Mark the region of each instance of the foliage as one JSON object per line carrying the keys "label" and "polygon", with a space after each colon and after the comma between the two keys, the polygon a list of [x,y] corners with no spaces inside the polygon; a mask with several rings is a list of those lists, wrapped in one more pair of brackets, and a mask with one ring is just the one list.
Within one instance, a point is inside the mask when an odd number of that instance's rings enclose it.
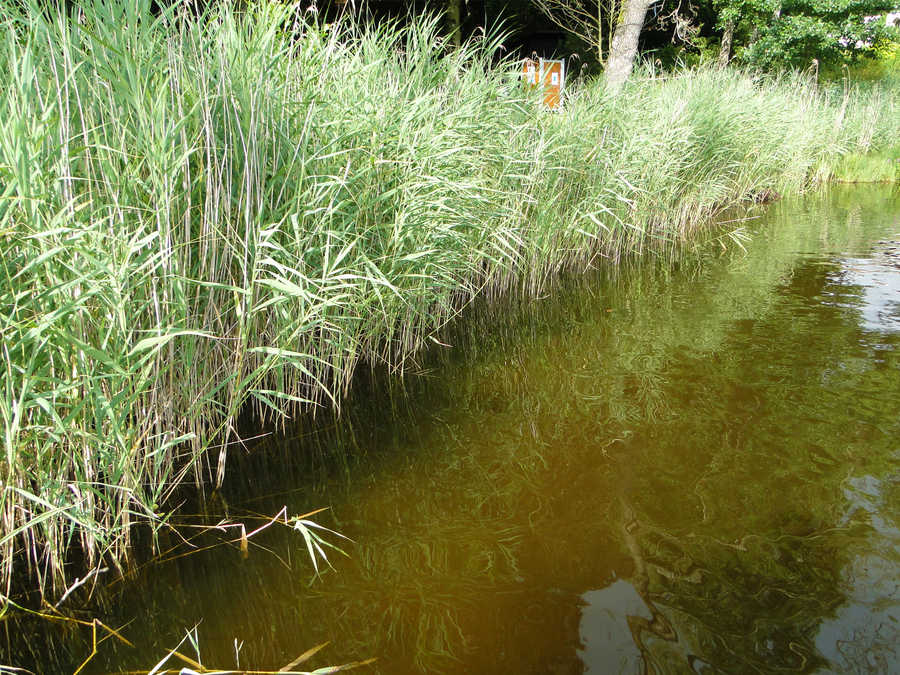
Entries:
{"label": "foliage", "polygon": [[873,152],[862,154],[853,153],[846,155],[835,165],[834,170],[835,179],[840,181],[857,183],[858,182],[900,182],[900,146],[889,151]]}
{"label": "foliage", "polygon": [[840,67],[831,66],[823,69],[820,74],[823,79],[832,80],[849,80],[855,82],[866,83],[871,82],[879,86],[885,86],[893,88],[900,86],[900,40],[886,44],[879,48],[872,58],[860,59],[850,64],[839,64]]}
{"label": "foliage", "polygon": [[722,0],[715,3],[719,10],[719,26],[723,28],[728,20],[736,21],[743,36],[743,44],[736,55],[745,63],[766,70],[809,67],[813,62],[823,65],[855,61],[860,58],[876,56],[887,44],[897,40],[896,30],[886,27],[883,20],[877,17],[891,10],[895,3],[891,0]]}

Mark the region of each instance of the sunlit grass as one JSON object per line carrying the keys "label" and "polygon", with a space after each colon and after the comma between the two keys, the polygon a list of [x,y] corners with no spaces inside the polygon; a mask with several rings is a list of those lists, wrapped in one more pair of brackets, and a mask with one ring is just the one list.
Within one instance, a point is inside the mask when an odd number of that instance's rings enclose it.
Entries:
{"label": "sunlit grass", "polygon": [[13,578],[34,577],[38,587],[60,593],[71,583],[67,552],[82,550],[85,565],[125,565],[134,523],[157,523],[179,484],[221,482],[239,410],[276,422],[304,408],[338,404],[360,362],[401,370],[445,322],[479,294],[538,293],[560,270],[584,268],[686,237],[719,210],[763,190],[791,191],[827,177],[841,153],[890,148],[900,128],[896,91],[822,92],[801,77],[765,82],[740,72],[703,70],[668,76],[640,75],[616,98],[597,85],[575,83],[562,114],[546,114],[520,85],[511,64],[493,62],[498,40],[491,38],[450,51],[438,36],[433,19],[366,30],[348,25],[321,26],[294,6],[261,3],[240,14],[227,3],[212,3],[197,17],[180,4],[154,15],[148,0],[106,0],[71,6],[75,20],[32,4],[0,0],[0,64],[9,79],[0,92],[0,457],[1,595],[9,595]]}
{"label": "sunlit grass", "polygon": [[852,153],[842,156],[834,168],[834,176],[836,180],[847,182],[896,182],[900,177],[900,146],[892,151],[872,152],[864,154]]}

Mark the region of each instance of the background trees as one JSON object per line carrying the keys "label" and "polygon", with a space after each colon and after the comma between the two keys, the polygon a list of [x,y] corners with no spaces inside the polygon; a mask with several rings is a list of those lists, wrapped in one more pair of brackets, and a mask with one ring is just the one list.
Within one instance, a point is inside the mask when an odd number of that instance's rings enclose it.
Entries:
{"label": "background trees", "polygon": [[882,16],[900,4],[900,0],[429,0],[334,0],[330,3],[319,1],[320,12],[350,11],[379,22],[389,17],[402,22],[422,12],[441,12],[444,16],[444,35],[455,45],[481,30],[499,26],[510,34],[504,42],[505,55],[567,57],[577,54],[581,63],[606,72],[613,81],[626,76],[638,54],[658,61],[665,67],[679,60],[690,63],[703,59],[716,59],[723,66],[732,61],[763,70],[811,67],[814,59],[818,65],[832,68],[882,54],[898,41],[898,29],[886,26]]}
{"label": "background trees", "polygon": [[630,68],[637,33],[642,54],[650,53],[665,63],[673,58],[716,58],[723,67],[734,57],[742,64],[765,70],[808,67],[814,63],[833,66],[856,61],[861,58],[882,55],[889,45],[898,43],[898,29],[886,25],[882,17],[897,4],[897,0],[702,0],[683,2],[663,0],[530,0],[549,20],[591,48],[593,57],[606,69],[611,79],[621,78],[620,70]]}
{"label": "background trees", "polygon": [[661,4],[661,0],[556,0],[532,0],[542,13],[556,25],[575,35],[595,52],[594,56],[604,68],[611,86],[618,87],[631,72],[638,49],[639,40],[649,7],[654,4]]}
{"label": "background trees", "polygon": [[717,28],[723,32],[723,44],[733,34],[736,47],[736,57],[742,62],[767,71],[788,67],[808,67],[814,63],[832,65],[852,62],[866,56],[876,56],[889,42],[898,40],[896,30],[888,27],[880,16],[890,11],[896,0],[714,0],[713,4],[718,15]]}

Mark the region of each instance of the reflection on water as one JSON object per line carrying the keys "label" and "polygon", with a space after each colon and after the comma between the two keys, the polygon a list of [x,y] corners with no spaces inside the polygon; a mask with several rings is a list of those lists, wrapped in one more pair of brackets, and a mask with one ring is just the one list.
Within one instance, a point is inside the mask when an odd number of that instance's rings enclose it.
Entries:
{"label": "reflection on water", "polygon": [[900,549],[900,529],[897,522],[897,474],[890,478],[892,486],[870,475],[847,479],[844,491],[847,503],[847,521],[861,512],[872,528],[867,550],[855,557],[841,573],[841,581],[846,593],[845,601],[832,618],[823,621],[816,639],[816,646],[836,670],[847,672],[895,672],[899,663],[900,637],[900,576],[898,572],[898,553]]}
{"label": "reflection on water", "polygon": [[606,673],[629,672],[639,672],[642,661],[642,655],[635,641],[631,626],[632,622],[639,618],[649,622],[653,617],[651,611],[632,584],[621,579],[600,590],[589,591],[581,595],[585,605],[581,610],[580,635],[582,646],[577,655],[585,665],[585,672]]}
{"label": "reflection on water", "polygon": [[873,259],[849,258],[842,261],[842,278],[841,285],[857,288],[862,292],[859,298],[858,308],[862,316],[861,324],[864,329],[874,331],[900,332],[900,251],[885,259],[878,257]]}
{"label": "reflection on water", "polygon": [[[165,563],[114,589],[102,614],[138,645],[133,649],[107,642],[91,665],[96,672],[152,665],[195,624],[205,665],[279,668],[313,645],[332,641],[310,667],[378,656],[374,671],[388,673],[887,672],[900,669],[897,440],[900,436],[900,334],[896,324],[899,270],[888,251],[900,232],[900,198],[885,188],[843,190],[774,205],[746,250],[686,252],[674,267],[651,261],[559,289],[550,299],[478,309],[446,340],[455,344],[402,383],[359,390],[341,422],[305,426],[286,440],[268,442],[231,467],[226,494],[232,511],[301,513],[324,504],[332,508],[323,522],[354,538],[345,558],[330,551],[335,570],[312,580],[304,543],[294,532],[266,530],[243,560],[238,550],[220,549]],[[80,661],[91,647],[78,632],[64,637],[46,634],[54,664]]]}

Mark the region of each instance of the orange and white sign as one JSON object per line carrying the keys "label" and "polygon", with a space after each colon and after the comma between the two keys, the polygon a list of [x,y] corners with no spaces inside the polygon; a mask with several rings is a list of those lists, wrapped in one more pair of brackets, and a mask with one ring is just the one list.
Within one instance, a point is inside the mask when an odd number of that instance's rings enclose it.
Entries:
{"label": "orange and white sign", "polygon": [[561,103],[565,80],[565,65],[563,60],[544,59],[542,58],[537,61],[530,59],[525,59],[523,63],[523,77],[529,85],[536,86],[540,83],[544,89],[544,105],[551,109],[558,109]]}

